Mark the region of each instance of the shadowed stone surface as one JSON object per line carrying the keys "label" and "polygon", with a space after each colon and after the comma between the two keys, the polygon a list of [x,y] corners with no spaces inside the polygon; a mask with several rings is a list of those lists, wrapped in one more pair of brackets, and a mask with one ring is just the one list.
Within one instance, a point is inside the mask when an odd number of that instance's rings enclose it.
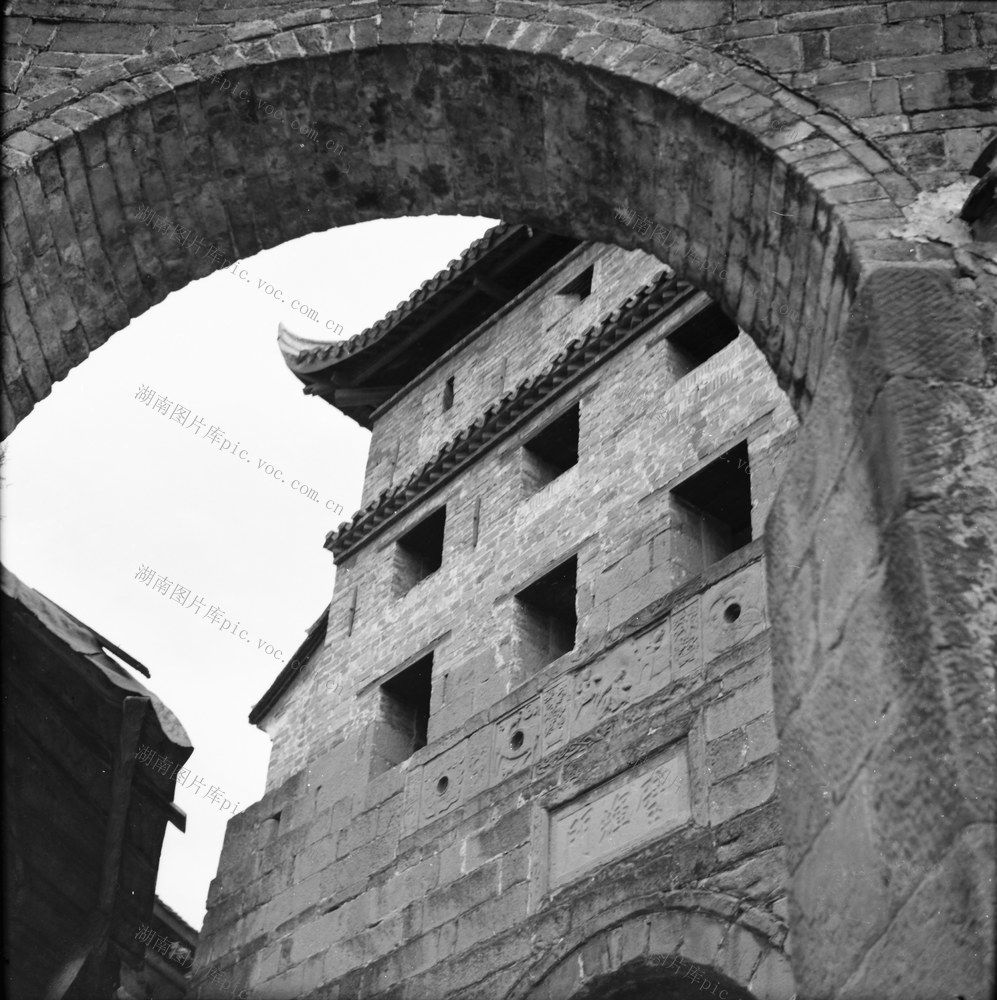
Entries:
{"label": "shadowed stone surface", "polygon": [[[908,212],[918,193],[960,181],[993,125],[995,20],[990,4],[729,2],[575,5],[514,3],[271,5],[12,4],[4,66],[3,425],[5,435],[73,366],[167,293],[233,259],[306,233],[365,219],[434,212],[490,215],[654,253],[718,301],[758,344],[805,420],[767,526],[766,553],[786,856],[791,876],[792,957],[800,996],[983,997],[993,984],[994,643],[997,596],[995,257],[992,245],[924,238]],[[342,996],[377,994],[406,979],[409,997],[447,985],[467,992],[490,976],[510,990],[523,957],[567,934],[566,912],[523,920],[521,892],[504,915],[489,906],[526,862],[514,851],[464,874],[456,922],[423,927],[422,908],[403,906],[371,932],[397,949],[362,972],[368,917],[356,904],[366,871],[394,864],[386,839],[410,793],[385,776],[365,791],[362,814],[328,791],[306,803],[301,772],[228,828],[233,845],[280,809],[315,809],[316,828],[295,827],[218,877],[210,919],[237,921],[240,947],[278,994],[300,996],[341,973]],[[462,862],[449,818],[430,839],[410,833],[412,884],[441,915]],[[326,963],[273,946],[265,936],[307,908],[323,906],[341,944]],[[757,995],[779,995],[777,958],[723,950],[716,952]],[[840,877],[866,904],[868,925],[835,926],[824,881]],[[593,893],[606,912],[640,895],[640,865]],[[575,901],[579,949],[600,930],[594,904]],[[309,849],[334,837],[338,860],[363,850],[362,861],[322,868]],[[771,779],[762,759],[736,779],[764,798]],[[742,837],[766,851],[770,804]],[[339,775],[349,761],[331,747],[322,766]],[[726,260],[723,278],[697,265],[698,257]],[[632,614],[637,596],[620,593],[613,615]],[[712,750],[717,768],[732,767],[732,747]],[[445,965],[459,941],[468,948],[457,969]],[[573,766],[590,770],[598,748],[589,747]],[[569,961],[555,978],[579,990]],[[630,944],[636,959],[669,953]],[[621,225],[617,208],[629,207],[640,221]],[[496,811],[515,813],[514,799],[495,798]],[[246,887],[236,900],[219,894],[228,884]],[[690,868],[706,847],[687,844]],[[718,798],[691,808],[724,810]],[[148,210],[169,224],[154,232]]]}

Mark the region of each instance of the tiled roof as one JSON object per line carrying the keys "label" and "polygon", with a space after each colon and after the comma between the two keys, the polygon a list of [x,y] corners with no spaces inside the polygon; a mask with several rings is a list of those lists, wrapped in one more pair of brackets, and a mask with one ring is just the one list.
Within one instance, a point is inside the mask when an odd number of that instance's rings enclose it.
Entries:
{"label": "tiled roof", "polygon": [[322,343],[298,336],[280,325],[278,343],[289,367],[296,374],[305,374],[321,370],[364,351],[376,343],[456,278],[473,267],[487,254],[493,250],[505,239],[523,227],[504,223],[500,223],[486,232],[482,237],[475,241],[444,269],[426,281],[408,298],[372,326],[349,339],[332,343]]}
{"label": "tiled roof", "polygon": [[490,407],[472,424],[443,446],[436,455],[403,482],[385,490],[373,501],[328,535],[325,544],[338,560],[354,551],[359,545],[414,505],[428,492],[452,476],[460,468],[528,418],[538,403],[565,389],[586,371],[695,293],[694,288],[666,271],[658,279],[635,292],[618,308],[567,346],[544,372],[522,382]]}

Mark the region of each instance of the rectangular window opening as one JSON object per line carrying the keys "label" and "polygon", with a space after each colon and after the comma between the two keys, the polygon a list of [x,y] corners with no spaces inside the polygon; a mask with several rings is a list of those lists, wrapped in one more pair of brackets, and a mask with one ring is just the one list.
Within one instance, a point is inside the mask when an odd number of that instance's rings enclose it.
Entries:
{"label": "rectangular window opening", "polygon": [[442,507],[400,537],[395,546],[395,597],[401,597],[424,579],[439,569],[442,564],[446,513],[446,508]]}
{"label": "rectangular window opening", "polygon": [[743,441],[673,489],[671,499],[671,554],[674,584],[700,573],[713,563],[751,542],[751,487],[747,443]]}
{"label": "rectangular window opening", "polygon": [[738,325],[725,316],[717,304],[711,304],[684,323],[668,337],[680,378],[697,368],[737,338],[739,333]]}
{"label": "rectangular window opening", "polygon": [[576,604],[577,576],[577,556],[573,556],[515,595],[515,627],[520,665],[527,674],[533,673],[573,649],[575,645],[577,621]]}
{"label": "rectangular window opening", "polygon": [[454,400],[454,386],[455,378],[452,376],[447,379],[444,387],[443,400],[443,412],[447,411],[452,408]]}
{"label": "rectangular window opening", "polygon": [[538,492],[577,463],[579,455],[579,407],[577,403],[549,424],[525,443],[523,447],[523,484],[528,495]]}
{"label": "rectangular window opening", "polygon": [[431,699],[433,662],[434,657],[432,651],[381,685],[377,717],[375,721],[370,776],[374,777],[398,765],[427,744]]}
{"label": "rectangular window opening", "polygon": [[591,294],[594,266],[592,264],[581,272],[559,291],[559,295],[572,298],[576,303],[584,300]]}

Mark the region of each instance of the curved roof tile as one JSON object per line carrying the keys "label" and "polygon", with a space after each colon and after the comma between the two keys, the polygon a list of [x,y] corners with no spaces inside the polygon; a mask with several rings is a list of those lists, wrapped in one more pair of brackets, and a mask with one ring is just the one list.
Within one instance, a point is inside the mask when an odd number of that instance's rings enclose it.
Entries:
{"label": "curved roof tile", "polygon": [[289,368],[296,374],[311,374],[351,357],[370,347],[421,306],[431,297],[476,263],[506,236],[521,227],[505,223],[499,223],[474,242],[444,269],[426,281],[409,297],[375,324],[349,339],[330,343],[311,340],[294,333],[281,324],[279,325],[278,344]]}

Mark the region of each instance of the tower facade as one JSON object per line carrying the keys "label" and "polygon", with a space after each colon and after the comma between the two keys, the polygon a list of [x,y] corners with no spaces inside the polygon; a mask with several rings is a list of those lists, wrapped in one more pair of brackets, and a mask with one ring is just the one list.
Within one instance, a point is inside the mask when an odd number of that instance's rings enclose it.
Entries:
{"label": "tower facade", "polygon": [[[645,255],[502,224],[382,321],[346,343],[316,346],[281,333],[288,364],[309,388],[372,430],[362,509],[326,539],[338,567],[332,602],[250,717],[274,739],[266,796],[230,822],[198,950],[237,987],[265,997],[510,997],[687,995],[788,1000],[795,993],[785,948],[787,879],[775,785],[776,746],[761,531],[797,421],[759,351],[711,301]],[[218,978],[198,984],[201,997],[219,992]]]}

